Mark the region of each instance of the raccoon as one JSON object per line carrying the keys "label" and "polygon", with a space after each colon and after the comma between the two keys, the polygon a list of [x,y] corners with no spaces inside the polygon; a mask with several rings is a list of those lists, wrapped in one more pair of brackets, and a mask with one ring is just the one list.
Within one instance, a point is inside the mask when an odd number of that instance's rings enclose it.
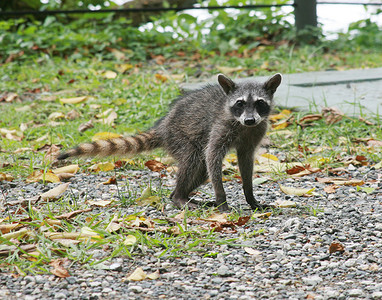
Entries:
{"label": "raccoon", "polygon": [[60,160],[77,156],[104,156],[134,154],[160,147],[164,149],[178,161],[178,169],[176,186],[170,197],[177,208],[181,208],[185,206],[194,207],[193,202],[189,200],[190,193],[210,178],[215,194],[215,204],[221,212],[229,210],[222,182],[222,166],[223,160],[228,151],[233,148],[236,150],[245,198],[250,207],[254,210],[265,207],[254,198],[252,180],[254,156],[255,151],[266,133],[268,126],[268,117],[273,105],[273,96],[282,79],[281,74],[275,74],[264,83],[260,83],[255,81],[235,82],[223,74],[218,74],[218,84],[207,85],[200,89],[186,93],[175,100],[169,112],[150,129],[145,132],[132,136],[111,139],[82,144],[59,155]]}

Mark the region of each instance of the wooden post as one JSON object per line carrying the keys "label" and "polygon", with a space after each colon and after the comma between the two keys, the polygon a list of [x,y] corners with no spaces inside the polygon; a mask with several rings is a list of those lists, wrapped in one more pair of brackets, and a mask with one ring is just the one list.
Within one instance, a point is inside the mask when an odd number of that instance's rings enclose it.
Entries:
{"label": "wooden post", "polygon": [[315,0],[294,0],[295,8],[294,7],[295,21],[295,25],[297,29],[297,31],[299,31],[303,29],[307,26],[317,27],[317,14],[316,9],[317,1]]}

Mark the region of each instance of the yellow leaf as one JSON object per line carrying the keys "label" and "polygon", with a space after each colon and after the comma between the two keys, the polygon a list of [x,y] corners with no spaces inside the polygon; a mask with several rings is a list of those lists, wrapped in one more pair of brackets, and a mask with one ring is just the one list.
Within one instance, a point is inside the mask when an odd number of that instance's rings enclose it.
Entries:
{"label": "yellow leaf", "polygon": [[261,156],[266,158],[269,159],[273,160],[274,161],[278,161],[278,158],[274,155],[267,153],[262,154]]}
{"label": "yellow leaf", "polygon": [[90,166],[92,167],[87,168],[91,171],[97,172],[102,171],[104,172],[113,170],[115,167],[116,166],[112,163],[111,163],[105,162],[107,163],[100,163]]}
{"label": "yellow leaf", "polygon": [[225,159],[227,161],[232,164],[236,164],[237,162],[237,155],[233,153],[231,153],[227,155]]}
{"label": "yellow leaf", "polygon": [[272,214],[272,212],[267,212],[265,213],[256,213],[252,214],[252,218],[260,218],[265,219],[271,216]]}
{"label": "yellow leaf", "polygon": [[378,170],[376,169],[381,169],[382,167],[382,161],[380,161],[380,162],[376,164],[372,167],[374,167],[374,169]]}
{"label": "yellow leaf", "polygon": [[75,104],[83,102],[87,100],[88,98],[88,96],[79,96],[81,97],[65,98],[61,98],[60,101],[61,103],[66,104]]}
{"label": "yellow leaf", "polygon": [[280,185],[279,184],[280,189],[286,194],[290,195],[294,195],[301,196],[305,194],[310,194],[316,189],[314,188],[300,188],[288,187]]}
{"label": "yellow leaf", "polygon": [[59,168],[54,169],[51,171],[55,174],[59,174],[66,173],[76,174],[79,169],[79,168],[78,164],[74,164],[66,166]]}
{"label": "yellow leaf", "polygon": [[128,235],[124,241],[123,244],[127,246],[133,245],[137,242],[137,238],[133,235]]}
{"label": "yellow leaf", "polygon": [[128,64],[118,64],[120,65],[115,65],[115,69],[120,73],[124,73],[128,70],[134,67],[132,66],[134,65]]}
{"label": "yellow leaf", "polygon": [[69,185],[69,183],[64,183],[42,194],[41,195],[41,199],[44,200],[55,200],[60,198],[64,193],[67,189]]}
{"label": "yellow leaf", "polygon": [[268,118],[272,121],[275,122],[275,121],[288,118],[290,116],[291,112],[290,110],[285,109],[283,110],[278,114],[272,115]]}
{"label": "yellow leaf", "polygon": [[113,71],[109,70],[108,70],[102,74],[102,76],[108,79],[113,79],[117,77],[117,73]]}
{"label": "yellow leaf", "polygon": [[20,238],[31,233],[32,232],[25,228],[23,228],[15,232],[7,233],[2,235],[2,238],[7,239],[7,240]]}
{"label": "yellow leaf", "polygon": [[229,73],[239,72],[244,70],[246,69],[240,66],[236,67],[219,66],[216,66],[217,69],[221,72],[225,74],[231,74]]}
{"label": "yellow leaf", "polygon": [[127,277],[127,280],[132,281],[141,281],[145,279],[146,279],[147,275],[146,274],[143,270],[143,269],[139,267],[135,269],[134,272]]}
{"label": "yellow leaf", "polygon": [[285,128],[289,126],[289,122],[286,121],[272,125],[272,129],[275,130],[285,129]]}
{"label": "yellow leaf", "polygon": [[12,175],[3,173],[0,173],[0,181],[12,181],[14,178]]}
{"label": "yellow leaf", "polygon": [[146,205],[156,206],[161,205],[160,201],[160,197],[158,196],[149,196],[151,197],[143,198],[138,198],[136,201],[137,204],[141,206],[148,206]]}
{"label": "yellow leaf", "polygon": [[97,133],[92,137],[92,141],[105,140],[113,139],[114,138],[118,138],[122,136],[122,135],[116,133],[106,132],[100,132],[98,133]]}
{"label": "yellow leaf", "polygon": [[27,177],[26,181],[27,183],[43,181],[48,182],[56,183],[60,182],[60,178],[56,175],[50,171],[47,171],[45,174],[43,170],[37,170]]}
{"label": "yellow leaf", "polygon": [[65,118],[65,115],[61,112],[54,112],[52,113],[48,116],[49,121],[50,120],[54,120],[61,119]]}
{"label": "yellow leaf", "polygon": [[162,82],[166,82],[168,79],[167,77],[161,74],[157,73],[156,75],[155,73],[155,78],[160,81]]}
{"label": "yellow leaf", "polygon": [[110,222],[106,228],[105,230],[110,233],[113,232],[118,231],[121,227],[121,225],[115,222]]}

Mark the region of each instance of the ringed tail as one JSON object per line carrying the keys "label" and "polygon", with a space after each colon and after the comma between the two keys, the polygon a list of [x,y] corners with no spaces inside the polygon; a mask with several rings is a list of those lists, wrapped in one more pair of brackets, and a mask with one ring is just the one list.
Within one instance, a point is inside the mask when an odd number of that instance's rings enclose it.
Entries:
{"label": "ringed tail", "polygon": [[56,159],[61,160],[72,157],[87,156],[89,157],[94,156],[121,156],[129,154],[136,154],[145,151],[151,150],[160,146],[160,142],[157,138],[154,130],[141,133],[134,136],[123,137],[106,140],[99,140],[91,143],[87,143],[81,144],[74,148],[66,151],[60,154]]}

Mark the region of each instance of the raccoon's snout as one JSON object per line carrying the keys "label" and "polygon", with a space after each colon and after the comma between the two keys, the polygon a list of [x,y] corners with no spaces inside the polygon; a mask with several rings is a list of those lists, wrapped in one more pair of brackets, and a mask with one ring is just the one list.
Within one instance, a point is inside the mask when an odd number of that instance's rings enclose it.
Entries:
{"label": "raccoon's snout", "polygon": [[247,126],[251,126],[255,125],[256,121],[256,119],[252,117],[250,118],[245,118],[244,120],[244,124]]}

